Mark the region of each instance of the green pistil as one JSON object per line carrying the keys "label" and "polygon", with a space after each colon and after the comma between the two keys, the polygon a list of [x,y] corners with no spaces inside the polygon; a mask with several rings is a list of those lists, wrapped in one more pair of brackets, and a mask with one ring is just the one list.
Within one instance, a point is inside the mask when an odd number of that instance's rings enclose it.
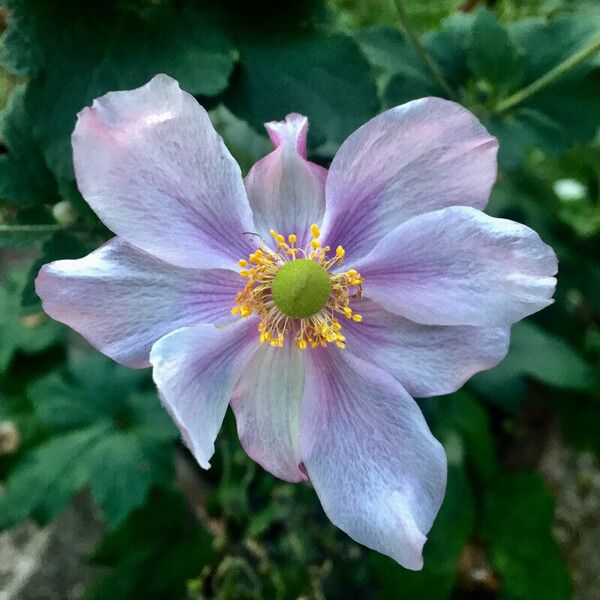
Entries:
{"label": "green pistil", "polygon": [[302,259],[289,262],[279,269],[273,280],[272,289],[272,295],[274,303],[285,315],[296,318],[304,318],[318,313],[326,304],[331,292],[331,284],[327,271],[315,261],[307,259]]}

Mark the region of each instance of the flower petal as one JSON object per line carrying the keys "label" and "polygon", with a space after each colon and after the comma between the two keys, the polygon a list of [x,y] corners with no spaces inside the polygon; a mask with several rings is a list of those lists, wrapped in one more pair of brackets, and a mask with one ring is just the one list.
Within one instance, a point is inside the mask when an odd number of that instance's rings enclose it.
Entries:
{"label": "flower petal", "polygon": [[299,452],[299,413],[304,383],[304,354],[292,344],[288,344],[281,348],[274,348],[266,343],[257,349],[234,391],[231,404],[235,414],[240,441],[249,456],[274,475],[287,481],[296,482],[307,479],[299,467],[301,460]]}
{"label": "flower petal", "polygon": [[80,260],[61,260],[45,265],[36,279],[36,291],[42,299],[45,312],[53,318],[72,327],[103,353],[124,365],[137,368],[150,366],[149,355],[153,343],[165,334],[186,325],[229,320],[234,298],[240,287],[239,276],[234,271],[186,269],[164,262],[130,245],[119,238],[115,238]]}
{"label": "flower petal", "polygon": [[413,218],[398,227],[379,242],[369,255],[355,265],[365,279],[364,294],[391,311],[423,324],[446,325],[507,326],[551,304],[556,283],[557,259],[552,249],[530,228],[516,222],[491,217],[471,207],[452,207]]}
{"label": "flower petal", "polygon": [[496,176],[497,142],[468,110],[455,103],[437,98],[422,98],[391,109],[369,121],[350,136],[342,145],[332,161],[326,184],[326,210],[322,226],[323,238],[334,249],[339,243],[345,248],[349,259],[358,259],[372,249],[381,237],[405,221],[417,215],[453,205],[466,205],[484,209]]}
{"label": "flower petal", "polygon": [[358,542],[390,556],[406,568],[422,569],[422,547],[443,499],[446,480],[446,461],[443,449],[431,433],[417,405],[396,379],[381,369],[348,353],[334,349],[318,349],[306,354],[306,383],[301,412],[301,452],[306,469],[324,508],[331,521]]}
{"label": "flower petal", "polygon": [[254,250],[248,233],[255,230],[239,167],[214,129],[206,112],[191,95],[181,90],[176,81],[165,75],[157,75],[147,84],[134,90],[108,93],[80,112],[72,139],[75,169],[79,188],[87,202],[110,229],[130,243],[168,262],[184,267],[215,268],[235,267],[236,260]]}
{"label": "flower petal", "polygon": [[307,117],[297,114],[289,114],[284,121],[266,123],[265,126],[276,149],[254,165],[245,179],[245,185],[258,232],[266,239],[270,238],[269,230],[272,228],[282,235],[297,234],[299,246],[303,246],[308,240],[310,225],[321,222],[325,204],[325,180],[327,173],[326,169],[306,160],[306,142],[308,123]]}
{"label": "flower petal", "polygon": [[209,469],[209,462],[214,452],[214,442],[219,431],[234,387],[244,370],[256,346],[257,340],[256,319],[250,318],[238,321],[225,327],[217,327],[213,325],[200,325],[183,328],[173,332],[157,341],[152,348],[150,360],[153,366],[153,377],[164,405],[181,431],[184,440],[202,468]]}
{"label": "flower petal", "polygon": [[393,374],[412,397],[424,397],[448,394],[457,390],[475,373],[493,367],[504,358],[508,350],[510,328],[506,327],[438,326],[419,324],[387,311],[377,303],[367,299],[352,302],[352,308],[364,318],[359,324],[349,319],[344,322],[344,330],[347,340],[347,351],[382,368]]}

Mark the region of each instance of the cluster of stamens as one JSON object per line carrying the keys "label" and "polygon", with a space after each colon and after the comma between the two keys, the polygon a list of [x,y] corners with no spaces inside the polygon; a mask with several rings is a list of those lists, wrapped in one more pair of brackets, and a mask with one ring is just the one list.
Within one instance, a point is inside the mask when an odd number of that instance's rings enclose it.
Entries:
{"label": "cluster of stamens", "polygon": [[[241,269],[240,274],[247,282],[244,288],[235,297],[235,305],[230,312],[245,318],[255,314],[261,318],[258,328],[260,343],[268,343],[275,347],[283,347],[287,336],[292,336],[295,344],[299,349],[314,348],[334,343],[340,348],[345,348],[345,337],[342,333],[341,317],[358,322],[362,321],[362,316],[353,312],[350,303],[352,299],[361,297],[363,279],[354,268],[344,272],[332,273],[332,268],[343,264],[345,252],[342,246],[338,246],[332,256],[328,258],[331,248],[321,244],[319,227],[313,224],[310,229],[312,238],[304,248],[296,246],[297,236],[293,233],[286,238],[272,229],[270,232],[277,245],[274,251],[265,245],[260,247],[246,259],[241,259],[238,263]],[[287,268],[288,273],[301,266],[314,270],[318,278],[328,277],[320,288],[316,285],[314,294],[322,293],[322,301],[318,299],[319,306],[313,314],[304,314],[291,309],[278,298],[276,278],[283,267],[294,261],[304,261],[304,265],[296,264]],[[305,263],[313,260],[315,265]],[[308,297],[313,292],[309,288]]]}

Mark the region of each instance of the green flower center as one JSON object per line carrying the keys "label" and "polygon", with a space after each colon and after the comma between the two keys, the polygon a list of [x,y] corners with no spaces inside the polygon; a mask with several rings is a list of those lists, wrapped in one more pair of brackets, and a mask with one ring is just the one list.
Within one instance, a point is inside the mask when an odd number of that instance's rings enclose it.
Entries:
{"label": "green flower center", "polygon": [[328,273],[322,266],[313,260],[305,259],[289,261],[277,271],[272,284],[272,297],[275,304],[285,315],[296,318],[304,318],[318,313],[326,304],[331,292],[331,285]]}

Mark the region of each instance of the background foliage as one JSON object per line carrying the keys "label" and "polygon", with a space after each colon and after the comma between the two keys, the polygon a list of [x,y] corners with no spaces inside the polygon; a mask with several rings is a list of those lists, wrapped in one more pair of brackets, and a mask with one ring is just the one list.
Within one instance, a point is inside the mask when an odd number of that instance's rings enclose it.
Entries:
{"label": "background foliage", "polygon": [[[600,273],[600,52],[563,69],[562,63],[600,38],[600,10],[591,1],[526,0],[411,2],[340,0],[301,2],[203,2],[199,0],[0,0],[3,33],[0,39],[0,278],[0,480],[0,528],[8,528],[29,518],[45,524],[61,513],[79,490],[88,489],[107,523],[107,534],[89,560],[106,568],[84,594],[90,600],[125,598],[259,599],[316,598],[407,599],[482,598],[563,600],[572,596],[568,548],[559,549],[551,531],[555,500],[535,468],[540,455],[539,432],[556,427],[572,447],[599,453]],[[496,369],[476,376],[461,393],[420,402],[431,428],[446,447],[450,468],[447,497],[425,548],[425,569],[419,573],[405,571],[386,558],[356,545],[328,523],[310,486],[280,483],[244,457],[228,417],[211,471],[195,472],[174,428],[160,406],[146,371],[130,371],[105,360],[62,326],[43,316],[32,282],[41,264],[55,259],[82,256],[111,236],[86,206],[75,186],[70,145],[76,112],[106,91],[140,86],[158,71],[170,74],[210,110],[213,121],[244,170],[269,149],[261,124],[294,111],[310,116],[310,158],[325,165],[346,136],[380,110],[427,94],[453,98],[471,109],[500,140],[500,172],[488,212],[527,223],[557,250],[561,265],[555,305],[514,328],[509,356]],[[558,66],[559,74],[536,93],[520,99],[516,93]],[[192,474],[200,494],[190,494],[181,477],[182,465]]]}

